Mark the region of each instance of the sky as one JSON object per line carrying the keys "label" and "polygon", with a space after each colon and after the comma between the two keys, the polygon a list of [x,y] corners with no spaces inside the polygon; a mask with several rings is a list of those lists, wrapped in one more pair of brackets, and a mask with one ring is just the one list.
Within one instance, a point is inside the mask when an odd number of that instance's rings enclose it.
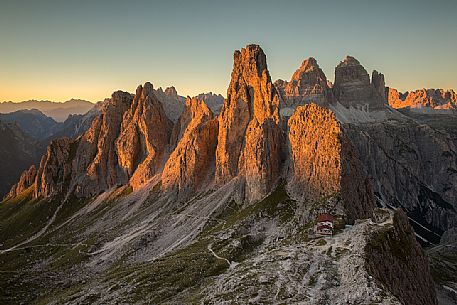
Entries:
{"label": "sky", "polygon": [[175,86],[179,94],[192,96],[204,92],[213,92],[225,95],[230,79],[234,51],[252,43],[260,44],[267,56],[267,62],[272,79],[289,79],[305,58],[315,57],[328,78],[333,81],[335,66],[347,55],[355,56],[370,73],[375,69],[385,74],[387,84],[402,91],[429,88],[457,89],[457,0],[414,1],[398,0],[317,0],[313,1],[301,0],[258,0],[227,0],[101,1],[0,0],[0,101],[21,101],[30,99],[64,101],[75,97],[95,102],[110,96],[115,89],[133,92],[138,85],[150,81],[156,87]]}

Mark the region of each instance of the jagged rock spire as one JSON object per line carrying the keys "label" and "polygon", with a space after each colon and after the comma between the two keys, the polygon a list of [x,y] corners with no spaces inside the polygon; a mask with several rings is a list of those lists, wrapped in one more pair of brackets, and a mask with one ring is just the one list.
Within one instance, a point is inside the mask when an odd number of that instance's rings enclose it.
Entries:
{"label": "jagged rock spire", "polygon": [[265,193],[278,178],[280,169],[281,132],[279,126],[279,97],[271,81],[266,62],[266,57],[262,49],[257,45],[249,45],[240,51],[235,51],[233,69],[225,103],[219,118],[219,126],[218,145],[216,153],[216,182],[225,183],[241,173],[247,180],[247,197],[254,199]]}

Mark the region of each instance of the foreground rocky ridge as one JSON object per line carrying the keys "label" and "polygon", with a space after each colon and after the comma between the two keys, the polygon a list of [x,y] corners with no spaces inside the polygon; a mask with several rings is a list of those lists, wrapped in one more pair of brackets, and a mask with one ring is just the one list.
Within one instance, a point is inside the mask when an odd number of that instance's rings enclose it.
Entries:
{"label": "foreground rocky ridge", "polygon": [[[315,305],[330,297],[347,300],[351,304],[382,301],[386,304],[410,304],[420,300],[427,304],[436,304],[434,290],[425,258],[406,220],[379,216],[375,205],[405,208],[409,216],[432,228],[439,222],[443,231],[453,225],[452,203],[442,205],[442,198],[453,199],[454,173],[448,171],[449,185],[442,189],[431,180],[453,168],[454,148],[446,137],[427,126],[422,134],[413,133],[418,123],[389,108],[385,99],[384,77],[379,72],[373,72],[372,79],[356,59],[348,56],[336,69],[335,86],[331,86],[314,60],[310,59],[295,73],[290,83],[271,82],[265,55],[259,46],[250,45],[235,53],[231,80],[221,112],[217,117],[200,98],[187,98],[179,118],[171,118],[160,92],[149,83],[138,87],[135,95],[125,92],[115,92],[87,131],[76,139],[62,138],[51,143],[37,170],[29,169],[13,189],[5,206],[10,207],[15,201],[27,207],[31,200],[49,209],[53,217],[43,218],[42,228],[27,235],[5,234],[1,256],[24,250],[29,244],[62,245],[77,248],[76,263],[60,262],[54,250],[44,254],[61,271],[73,270],[78,276],[74,279],[61,280],[82,285],[71,296],[61,295],[60,303],[77,303],[95,299],[95,303],[118,302],[135,303],[149,295],[157,303],[184,303],[195,297],[202,302],[227,303],[228,292],[243,282],[255,287],[247,273],[285,253],[285,263],[301,269],[308,280],[308,285],[295,279],[289,290],[279,278],[275,280],[283,293],[255,295],[255,290],[239,294],[240,301],[274,299],[279,302],[307,301]],[[399,278],[402,257],[393,248],[369,249],[371,233],[386,231],[401,237],[414,251],[406,278]],[[322,212],[334,214],[337,233],[344,231],[342,244],[323,248],[320,243],[334,243],[335,239],[315,239],[312,229],[316,216]],[[377,269],[369,265],[359,268],[369,255],[388,258],[393,268]],[[402,153],[408,141],[416,145],[422,160]],[[274,270],[267,270],[254,281],[268,284]],[[428,210],[424,219],[414,218],[417,206]],[[174,277],[182,272],[187,272],[190,283]],[[427,155],[430,140],[441,144]],[[119,276],[133,280],[129,285],[120,285]],[[377,135],[387,129],[399,137]],[[424,167],[431,158],[435,158],[436,166]],[[352,238],[357,239],[357,245],[343,245]],[[219,291],[213,294],[211,283],[216,283]],[[350,271],[338,262],[342,256]],[[417,193],[411,192],[419,185],[426,185]],[[389,236],[383,236],[380,243],[389,243]],[[361,294],[350,295],[351,286]],[[344,282],[331,283],[332,276]],[[320,105],[307,104],[315,98]],[[378,152],[379,160],[372,157],[373,152]],[[92,270],[98,275],[89,279]],[[389,286],[391,282],[400,283],[395,287]],[[357,265],[349,263],[357,257]],[[15,220],[5,216],[6,222]]]}

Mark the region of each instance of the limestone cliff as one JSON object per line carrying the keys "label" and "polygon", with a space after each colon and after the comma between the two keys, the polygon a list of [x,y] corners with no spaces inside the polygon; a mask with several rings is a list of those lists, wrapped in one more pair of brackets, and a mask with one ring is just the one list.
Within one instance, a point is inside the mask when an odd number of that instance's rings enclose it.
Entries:
{"label": "limestone cliff", "polygon": [[48,152],[43,158],[37,175],[35,191],[37,196],[48,196],[55,191],[62,192],[70,191],[79,197],[91,197],[114,186],[130,183],[135,189],[161,171],[167,152],[172,123],[166,116],[161,103],[155,95],[151,84],[147,83],[143,86],[139,86],[134,96],[129,93],[118,91],[104,104],[99,114],[93,121],[91,126],[80,138],[59,140],[49,146]]}
{"label": "limestone cliff", "polygon": [[210,182],[214,179],[215,153],[217,143],[218,125],[218,120],[214,119],[214,115],[204,102],[194,98],[187,98],[185,108],[173,132],[177,140],[177,145],[165,165],[162,176],[162,187],[164,190],[171,189],[176,189],[181,193],[198,191],[202,189],[203,185]]}
{"label": "limestone cliff", "polygon": [[409,224],[408,219],[401,210],[397,210],[394,216],[393,225],[380,231],[372,233],[371,238],[365,248],[366,258],[366,267],[370,273],[405,305],[410,304],[437,305],[436,293],[431,275],[428,261],[423,251],[415,238],[414,232]]}
{"label": "limestone cliff", "polygon": [[369,218],[375,205],[374,197],[370,183],[362,170],[360,161],[345,131],[330,110],[312,104],[303,106],[299,106],[289,120],[289,136],[291,155],[291,178],[289,184],[290,190],[299,196],[312,201],[317,201],[323,197],[334,196],[341,196],[348,219],[352,221],[358,218]]}
{"label": "limestone cliff", "polygon": [[7,194],[6,198],[12,198],[19,194],[34,184],[36,176],[37,171],[35,165],[32,165],[31,167],[22,173],[18,182],[14,185],[12,187],[8,194]]}
{"label": "limestone cliff", "polygon": [[401,118],[401,119],[369,124],[352,125],[348,127],[350,139],[354,145],[369,176],[373,181],[374,191],[381,200],[390,205],[404,208],[410,217],[435,233],[426,237],[432,242],[439,242],[439,234],[451,227],[457,225],[457,208],[456,204],[457,192],[457,150],[449,136],[424,124],[419,124],[414,121]]}
{"label": "limestone cliff", "polygon": [[71,147],[72,140],[68,138],[62,138],[57,140],[52,141],[47,150],[46,154],[42,157],[39,169],[36,175],[35,185],[35,189],[34,191],[35,197],[41,196],[45,197],[58,194],[61,194],[65,192],[71,179],[72,168],[71,164],[72,158],[71,154],[72,146]]}
{"label": "limestone cliff", "polygon": [[279,80],[274,83],[280,95],[281,101],[285,104],[280,107],[290,107],[294,108],[300,105],[311,102],[324,106],[333,101],[333,96],[328,84],[328,81],[324,73],[320,68],[317,62],[314,58],[310,57],[303,62],[299,69],[296,70],[292,76],[290,82]]}
{"label": "limestone cliff", "polygon": [[388,88],[387,92],[389,105],[395,108],[403,108],[407,107],[414,108],[429,108],[437,110],[453,110],[457,108],[457,94],[452,90],[447,91],[442,89],[421,89],[413,92],[399,93],[396,89],[392,88]]}
{"label": "limestone cliff", "polygon": [[247,192],[245,197],[250,200],[260,199],[275,184],[279,177],[281,162],[281,150],[282,134],[279,124],[279,97],[271,81],[266,62],[266,57],[262,49],[256,45],[250,45],[240,51],[236,51],[234,55],[234,62],[231,80],[224,105],[219,118],[219,125],[218,144],[216,152],[216,183],[223,184],[240,175],[246,179]]}
{"label": "limestone cliff", "polygon": [[151,83],[147,83],[143,86],[138,87],[130,109],[124,114],[122,122],[120,134],[116,142],[116,149],[118,157],[118,163],[134,188],[141,186],[161,170],[168,145],[172,123],[166,116],[161,102],[158,100],[153,91],[153,87]]}
{"label": "limestone cliff", "polygon": [[357,59],[348,55],[335,69],[335,80],[333,90],[335,97],[340,103],[346,107],[352,107],[356,108],[361,107],[367,107],[371,110],[376,110],[383,109],[385,105],[382,94],[383,90],[380,86],[383,84],[383,78],[378,73],[374,74],[375,78],[373,83],[370,82],[370,78],[367,72]]}

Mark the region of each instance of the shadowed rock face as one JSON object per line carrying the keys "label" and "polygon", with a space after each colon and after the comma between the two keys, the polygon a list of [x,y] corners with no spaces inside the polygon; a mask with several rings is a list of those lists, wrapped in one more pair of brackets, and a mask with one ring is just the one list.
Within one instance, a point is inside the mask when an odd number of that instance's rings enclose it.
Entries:
{"label": "shadowed rock face", "polygon": [[250,200],[258,199],[265,194],[265,190],[270,190],[279,177],[280,169],[282,134],[279,124],[279,97],[272,83],[266,64],[266,57],[261,48],[255,45],[250,45],[240,51],[236,51],[234,55],[234,62],[231,80],[227,93],[227,97],[219,118],[219,127],[218,144],[216,152],[216,182],[220,184],[229,181],[240,174],[246,178],[247,190],[246,198]]}
{"label": "shadowed rock face", "polygon": [[427,107],[432,109],[436,109],[449,110],[457,108],[457,94],[452,90],[446,91],[442,89],[423,89],[412,92],[400,93],[396,89],[392,88],[388,88],[387,92],[389,105],[395,108],[406,108],[404,107],[416,108]]}
{"label": "shadowed rock face", "polygon": [[368,73],[355,57],[347,56],[335,69],[335,80],[333,90],[335,97],[340,103],[346,107],[353,107],[355,108],[367,105],[370,110],[377,110],[382,109],[386,106],[382,96],[381,84],[382,86],[382,78],[379,74],[375,74],[375,84],[371,83]]}
{"label": "shadowed rock face", "polygon": [[433,280],[431,276],[429,264],[426,256],[415,238],[414,232],[410,225],[406,216],[401,210],[397,210],[395,214],[392,227],[372,234],[371,239],[365,247],[366,259],[366,266],[370,273],[378,280],[382,283],[396,296],[401,300],[403,304],[413,304],[436,305],[437,301]]}
{"label": "shadowed rock face", "polygon": [[356,148],[369,176],[373,181],[374,190],[382,200],[391,205],[404,208],[408,215],[425,226],[439,234],[451,227],[457,225],[457,209],[456,205],[457,195],[457,155],[455,146],[450,138],[441,132],[435,130],[424,124],[419,124],[410,120],[396,120],[357,126],[352,124],[348,129],[351,140]]}
{"label": "shadowed rock face", "polygon": [[298,107],[289,120],[289,138],[291,150],[291,159],[292,175],[289,186],[292,191],[299,196],[315,201],[323,197],[340,195],[348,218],[353,221],[358,218],[366,218],[371,216],[375,203],[374,197],[370,183],[363,171],[359,160],[344,130],[331,111],[313,104]]}
{"label": "shadowed rock face", "polygon": [[283,104],[281,107],[292,107],[294,108],[299,105],[312,102],[324,106],[333,101],[332,93],[328,85],[328,82],[326,77],[314,58],[310,57],[303,62],[300,68],[295,71],[290,81],[289,82],[280,80],[276,81],[275,85],[281,97]]}

